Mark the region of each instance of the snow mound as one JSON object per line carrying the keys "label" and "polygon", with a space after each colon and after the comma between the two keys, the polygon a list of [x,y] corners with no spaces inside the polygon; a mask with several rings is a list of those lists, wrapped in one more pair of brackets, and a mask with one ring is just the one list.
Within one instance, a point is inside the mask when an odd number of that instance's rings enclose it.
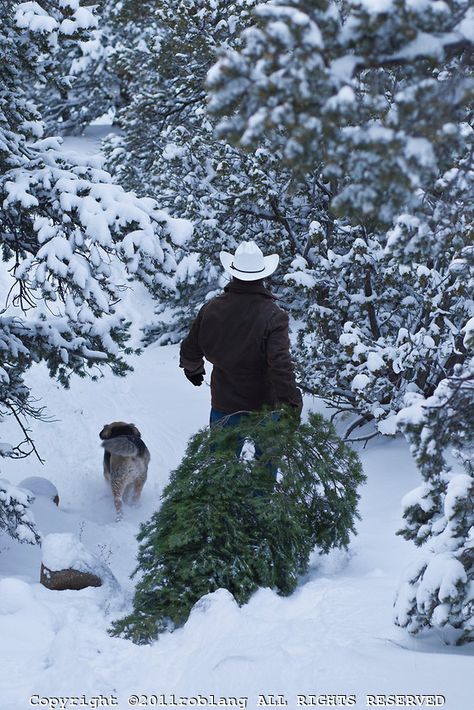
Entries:
{"label": "snow mound", "polygon": [[79,539],[74,535],[70,533],[53,533],[48,535],[43,539],[42,548],[42,563],[49,571],[59,571],[69,569],[73,569],[80,572],[89,573],[95,575],[101,579],[105,585],[109,586],[118,591],[119,585],[113,574],[104,562],[88,551]]}
{"label": "snow mound", "polygon": [[58,490],[54,484],[46,478],[37,476],[33,476],[22,480],[19,486],[27,490],[36,496],[42,496],[54,500],[55,496],[59,498]]}
{"label": "snow mound", "polygon": [[69,533],[57,533],[48,535],[44,538],[42,546],[42,561],[45,566],[52,571],[58,571],[64,569],[73,568],[79,571],[90,572],[96,565],[96,559],[74,535]]}
{"label": "snow mound", "polygon": [[32,603],[33,597],[30,585],[18,579],[8,577],[0,580],[0,615],[14,614]]}

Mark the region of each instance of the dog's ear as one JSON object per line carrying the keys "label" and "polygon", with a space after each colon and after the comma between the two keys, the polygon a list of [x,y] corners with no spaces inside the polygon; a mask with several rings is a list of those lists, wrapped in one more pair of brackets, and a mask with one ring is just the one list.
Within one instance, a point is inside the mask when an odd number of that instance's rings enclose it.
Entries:
{"label": "dog's ear", "polygon": [[133,435],[138,436],[136,437],[141,437],[141,434],[137,427],[133,424],[131,424],[129,425],[132,431]]}
{"label": "dog's ear", "polygon": [[104,426],[99,435],[102,440],[110,438],[112,432],[111,431],[111,426],[109,425],[104,425]]}

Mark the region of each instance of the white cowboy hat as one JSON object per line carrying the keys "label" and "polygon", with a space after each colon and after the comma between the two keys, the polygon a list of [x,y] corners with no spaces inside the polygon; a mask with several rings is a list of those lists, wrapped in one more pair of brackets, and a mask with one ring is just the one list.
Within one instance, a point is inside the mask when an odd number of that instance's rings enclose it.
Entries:
{"label": "white cowboy hat", "polygon": [[228,252],[220,251],[220,260],[226,272],[240,280],[245,281],[253,281],[265,278],[272,274],[277,268],[279,261],[279,254],[273,254],[265,257],[257,244],[252,241],[247,242],[243,242],[238,246],[234,255]]}

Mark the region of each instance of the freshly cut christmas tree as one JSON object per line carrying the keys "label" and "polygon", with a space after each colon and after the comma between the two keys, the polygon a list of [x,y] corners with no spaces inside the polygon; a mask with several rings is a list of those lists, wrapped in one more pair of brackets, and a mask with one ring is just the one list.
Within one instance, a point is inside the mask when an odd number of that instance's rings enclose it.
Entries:
{"label": "freshly cut christmas tree", "polygon": [[[347,547],[357,516],[358,486],[365,480],[358,457],[336,434],[332,424],[319,415],[311,414],[307,424],[296,426],[293,416],[283,410],[277,418],[273,412],[251,413],[236,426],[220,426],[200,431],[191,439],[181,464],[173,473],[163,496],[162,506],[142,528],[138,537],[140,543],[137,572],[142,575],[137,585],[132,614],[114,624],[112,633],[131,639],[137,643],[149,643],[165,630],[172,630],[186,621],[192,607],[203,595],[221,588],[229,590],[240,605],[245,603],[258,587],[272,587],[285,596],[296,588],[299,575],[307,570],[310,552],[316,547],[326,553],[333,547]],[[258,457],[249,455],[252,443],[259,453]],[[243,454],[236,456],[244,442]]]}

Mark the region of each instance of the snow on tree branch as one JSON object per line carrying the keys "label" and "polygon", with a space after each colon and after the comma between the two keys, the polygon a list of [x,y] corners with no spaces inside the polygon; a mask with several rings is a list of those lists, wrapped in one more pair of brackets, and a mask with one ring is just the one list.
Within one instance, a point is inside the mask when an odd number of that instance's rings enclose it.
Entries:
{"label": "snow on tree branch", "polygon": [[42,117],[24,90],[24,85],[42,80],[45,65],[42,59],[60,41],[74,42],[97,23],[91,7],[82,7],[77,0],[49,0],[45,2],[14,3],[0,8],[0,57],[3,69],[0,84],[2,103],[0,112],[0,245],[9,280],[0,315],[0,348],[3,352],[0,384],[0,406],[3,413],[34,414],[23,375],[33,362],[45,361],[51,374],[66,386],[73,372],[81,375],[97,373],[97,364],[107,364],[118,374],[124,374],[129,367],[123,358],[128,327],[117,306],[128,278],[132,276],[152,286],[157,271],[172,272],[176,265],[172,240],[176,227],[153,199],[139,197],[115,184],[98,159],[80,159],[63,151],[60,139],[45,135]]}
{"label": "snow on tree branch", "polygon": [[36,526],[33,516],[29,508],[35,498],[25,490],[12,485],[4,479],[0,479],[0,530],[4,530],[12,537],[22,543],[35,544],[39,544],[41,538]]}

